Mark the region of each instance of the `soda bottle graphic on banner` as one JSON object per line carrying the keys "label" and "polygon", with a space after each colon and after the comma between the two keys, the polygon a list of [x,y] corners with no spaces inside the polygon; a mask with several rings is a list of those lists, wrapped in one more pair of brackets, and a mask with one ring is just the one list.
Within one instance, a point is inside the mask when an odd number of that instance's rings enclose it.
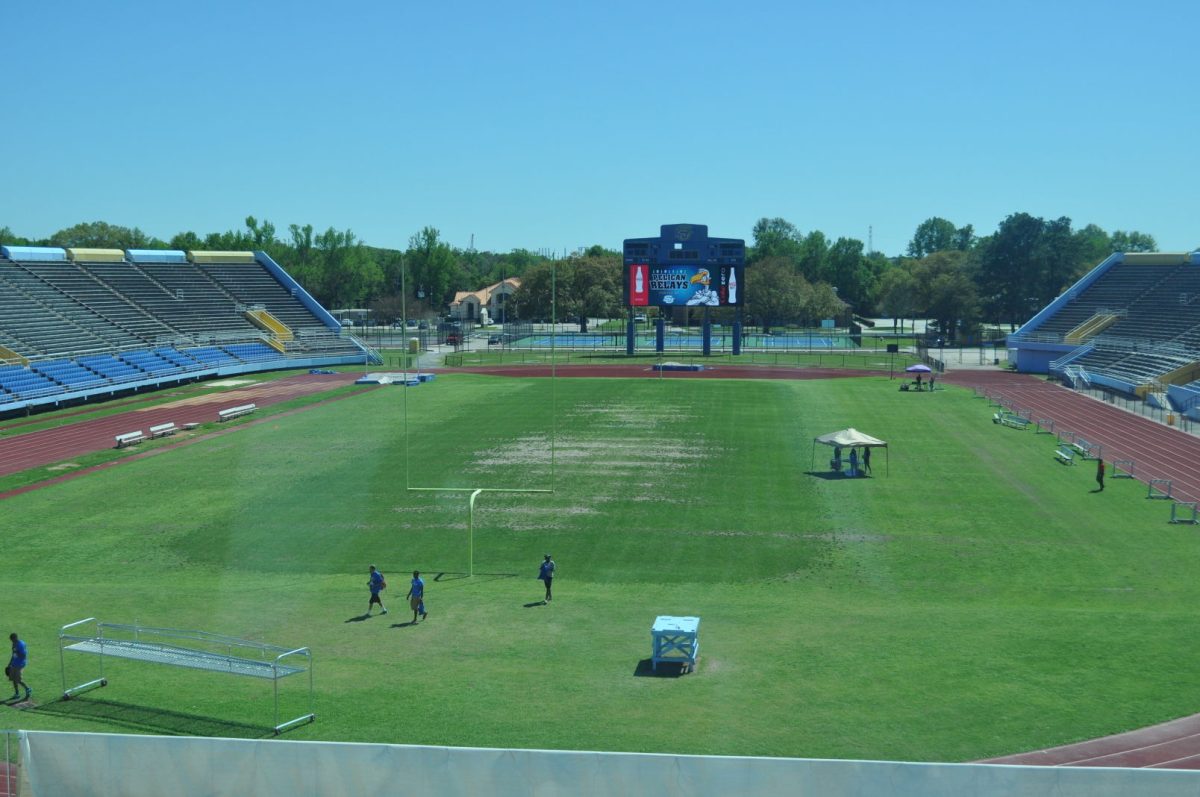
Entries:
{"label": "soda bottle graphic on banner", "polygon": [[648,266],[645,264],[635,264],[633,267],[633,272],[630,277],[630,304],[633,306],[644,306],[648,305],[648,276],[646,273]]}
{"label": "soda bottle graphic on banner", "polygon": [[737,291],[736,268],[731,266],[728,281],[727,304],[734,305],[738,303],[737,295]]}

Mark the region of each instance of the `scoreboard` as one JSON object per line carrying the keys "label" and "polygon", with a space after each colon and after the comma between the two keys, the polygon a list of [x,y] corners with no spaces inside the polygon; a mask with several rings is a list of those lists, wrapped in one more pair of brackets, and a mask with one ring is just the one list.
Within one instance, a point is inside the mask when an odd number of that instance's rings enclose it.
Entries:
{"label": "scoreboard", "polygon": [[706,225],[676,224],[660,226],[660,237],[625,239],[623,249],[624,277],[624,304],[631,307],[672,307],[679,306],[710,307],[741,307],[744,302],[745,241],[741,239],[709,238]]}

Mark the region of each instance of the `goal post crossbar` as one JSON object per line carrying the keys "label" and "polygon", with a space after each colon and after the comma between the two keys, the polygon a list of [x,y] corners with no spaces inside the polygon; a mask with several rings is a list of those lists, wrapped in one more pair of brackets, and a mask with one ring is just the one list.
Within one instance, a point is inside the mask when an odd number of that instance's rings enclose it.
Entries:
{"label": "goal post crossbar", "polygon": [[473,554],[474,524],[474,514],[475,502],[479,495],[485,492],[496,493],[534,493],[547,494],[554,493],[554,489],[536,488],[486,488],[452,487],[407,487],[408,491],[447,492],[469,492],[468,511],[468,577],[473,577],[474,558]]}

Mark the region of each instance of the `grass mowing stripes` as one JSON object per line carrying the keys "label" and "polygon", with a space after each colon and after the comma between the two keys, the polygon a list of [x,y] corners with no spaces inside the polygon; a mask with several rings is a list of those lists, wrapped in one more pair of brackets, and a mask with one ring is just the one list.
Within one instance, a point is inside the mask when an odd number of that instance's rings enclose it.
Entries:
{"label": "grass mowing stripes", "polygon": [[[31,644],[30,681],[43,702],[57,690],[56,629],[80,617],[200,629],[314,648],[319,720],[288,738],[468,745],[962,761],[1086,738],[1191,713],[1189,666],[1200,646],[1186,633],[1197,597],[1195,532],[1167,525],[1163,504],[1143,500],[1143,486],[1122,480],[1093,495],[1090,470],[1057,465],[1050,438],[994,426],[985,404],[960,389],[908,395],[881,378],[810,381],[526,379],[453,374],[409,391],[373,391],[4,501],[4,614]],[[145,665],[123,665],[104,691],[20,714],[22,727],[253,735],[270,721],[270,685]],[[657,614],[702,616],[699,672],[679,679],[641,676]],[[828,448],[811,446],[813,436],[851,425],[890,442],[890,456],[875,452],[873,479],[827,479]],[[551,430],[555,430],[554,495],[483,494],[476,505],[475,579],[466,579],[466,494],[407,492],[405,474],[414,487],[540,487],[549,485]],[[430,620],[412,628],[403,597],[413,567],[427,574]],[[390,614],[365,620],[367,564],[385,570]],[[553,605],[541,607],[537,565],[546,551],[560,564]],[[67,665],[86,671],[90,658],[78,656]],[[302,689],[285,681],[282,690],[292,700]]]}

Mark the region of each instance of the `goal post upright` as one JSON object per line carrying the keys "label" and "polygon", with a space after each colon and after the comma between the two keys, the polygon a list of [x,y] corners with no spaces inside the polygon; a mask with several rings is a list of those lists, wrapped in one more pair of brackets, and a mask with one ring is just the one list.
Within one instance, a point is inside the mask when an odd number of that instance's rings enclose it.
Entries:
{"label": "goal post upright", "polygon": [[[468,577],[473,577],[474,563],[474,511],[476,499],[483,493],[553,494],[555,481],[555,453],[557,430],[556,357],[555,352],[556,300],[556,263],[552,263],[551,306],[551,391],[552,395],[550,447],[550,488],[510,488],[456,487],[423,487],[411,485],[409,430],[408,419],[408,384],[406,379],[403,406],[404,452],[405,491],[410,492],[469,492],[468,507]],[[401,277],[402,283],[402,315],[406,318],[404,290],[404,266],[402,261]]]}

